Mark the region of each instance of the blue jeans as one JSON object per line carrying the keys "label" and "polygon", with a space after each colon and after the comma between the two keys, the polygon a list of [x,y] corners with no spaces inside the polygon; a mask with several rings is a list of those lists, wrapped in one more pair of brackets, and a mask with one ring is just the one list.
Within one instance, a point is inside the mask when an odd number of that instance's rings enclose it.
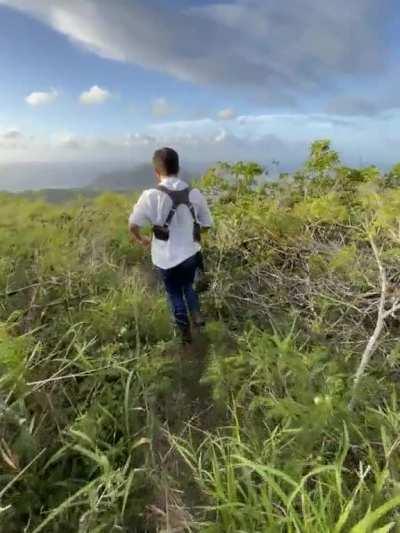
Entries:
{"label": "blue jeans", "polygon": [[201,253],[198,253],[176,266],[170,269],[164,269],[158,268],[164,283],[172,311],[178,328],[184,333],[188,331],[190,325],[188,313],[198,313],[200,310],[199,298],[193,286],[196,270],[202,267],[202,258]]}

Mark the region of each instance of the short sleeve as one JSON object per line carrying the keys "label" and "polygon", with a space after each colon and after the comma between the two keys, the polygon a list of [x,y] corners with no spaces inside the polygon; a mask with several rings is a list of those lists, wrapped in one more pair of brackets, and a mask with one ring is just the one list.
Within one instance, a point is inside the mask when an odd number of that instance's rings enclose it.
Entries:
{"label": "short sleeve", "polygon": [[129,217],[129,226],[136,225],[141,227],[151,223],[151,207],[149,199],[148,191],[144,191],[134,206],[131,214]]}
{"label": "short sleeve", "polygon": [[206,227],[205,228],[213,226],[213,219],[205,197],[199,190],[198,192],[197,203],[197,213],[198,221],[202,227]]}

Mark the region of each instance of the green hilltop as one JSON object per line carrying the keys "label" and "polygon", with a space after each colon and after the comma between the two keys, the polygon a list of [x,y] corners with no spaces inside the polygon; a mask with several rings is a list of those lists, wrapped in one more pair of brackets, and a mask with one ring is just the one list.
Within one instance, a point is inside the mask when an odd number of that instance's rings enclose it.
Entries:
{"label": "green hilltop", "polygon": [[400,164],[383,175],[376,167],[346,168],[326,139],[314,142],[304,168],[273,181],[256,181],[263,170],[257,163],[241,162],[211,168],[196,184],[210,197],[216,225],[204,242],[210,288],[201,296],[208,324],[190,352],[184,352],[173,335],[167,305],[152,270],[147,252],[129,243],[126,222],[136,194],[105,192],[92,198],[59,198],[63,203],[50,203],[41,198],[1,194],[0,245],[0,531],[5,533],[198,531],[202,533],[309,532],[359,533],[396,531],[399,523],[400,411]]}

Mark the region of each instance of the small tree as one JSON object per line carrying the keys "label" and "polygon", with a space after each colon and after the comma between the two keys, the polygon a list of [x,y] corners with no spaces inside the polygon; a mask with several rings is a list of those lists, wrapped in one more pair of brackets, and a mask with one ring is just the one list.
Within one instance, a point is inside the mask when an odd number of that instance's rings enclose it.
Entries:
{"label": "small tree", "polygon": [[256,184],[256,178],[261,175],[264,171],[263,167],[256,163],[252,162],[245,162],[242,161],[230,166],[230,172],[234,178],[234,182],[233,186],[237,195],[239,195],[250,191]]}
{"label": "small tree", "polygon": [[332,150],[330,141],[326,139],[314,141],[311,145],[309,157],[304,166],[305,173],[297,175],[296,182],[302,182],[304,196],[307,196],[311,188],[317,194],[325,192],[333,187],[335,180],[335,171],[339,168],[340,160],[338,153],[334,150]]}
{"label": "small tree", "polygon": [[386,174],[384,178],[385,182],[385,185],[392,188],[399,187],[400,187],[400,163],[397,163],[397,164],[393,166],[391,170]]}

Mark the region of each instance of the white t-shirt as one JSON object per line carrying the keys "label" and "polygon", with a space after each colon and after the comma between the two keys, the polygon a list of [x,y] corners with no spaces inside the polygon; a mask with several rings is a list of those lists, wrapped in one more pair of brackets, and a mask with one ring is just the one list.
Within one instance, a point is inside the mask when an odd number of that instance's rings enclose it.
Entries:
{"label": "white t-shirt", "polygon": [[[200,244],[193,239],[193,218],[187,206],[180,205],[173,217],[169,226],[170,236],[168,241],[163,241],[153,237],[151,250],[153,264],[160,268],[167,269],[176,266],[197,253],[201,248]],[[156,189],[150,189],[143,192],[135,206],[129,218],[129,224],[141,227],[148,225],[163,225],[172,206],[172,201],[167,194]],[[213,223],[212,217],[205,198],[197,188],[190,191],[189,199],[194,208],[198,223],[203,227],[210,227]],[[164,177],[159,183],[171,190],[182,190],[188,187],[187,183],[176,177]]]}

